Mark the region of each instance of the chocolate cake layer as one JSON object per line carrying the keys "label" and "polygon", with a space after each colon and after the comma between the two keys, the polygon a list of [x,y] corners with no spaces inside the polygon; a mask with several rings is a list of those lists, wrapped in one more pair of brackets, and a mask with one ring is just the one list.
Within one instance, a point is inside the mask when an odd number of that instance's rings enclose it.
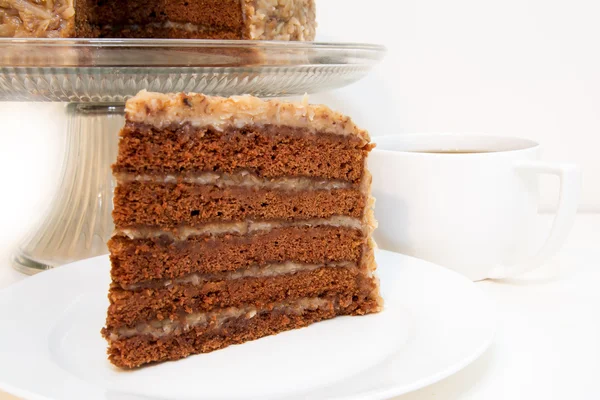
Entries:
{"label": "chocolate cake layer", "polygon": [[114,192],[114,206],[113,217],[116,228],[124,228],[134,226],[147,226],[168,228],[184,225],[192,227],[218,221],[223,222],[251,220],[255,221],[270,220],[287,220],[325,218],[341,215],[361,218],[366,204],[365,196],[356,189],[343,189],[293,192],[274,190],[257,190],[233,187],[220,189],[214,186],[185,183],[173,184],[142,182],[131,182],[117,186]]}
{"label": "chocolate cake layer", "polygon": [[[226,40],[234,40],[241,39],[239,32],[230,30],[225,28],[216,28],[199,25],[166,22],[164,23],[152,23],[144,25],[95,25],[81,26],[77,31],[79,37],[90,38],[138,38],[175,39],[203,39]],[[258,53],[250,54],[245,50],[240,54],[247,63],[251,60],[251,56],[258,60]],[[235,55],[232,51],[230,55]]]}
{"label": "chocolate cake layer", "polygon": [[156,22],[180,22],[211,26],[215,28],[237,32],[241,39],[241,31],[244,25],[242,9],[240,5],[240,0],[171,0],[167,1],[127,0],[105,0],[101,1],[79,0],[78,12],[82,11],[87,17],[87,21],[92,24],[103,25],[109,24],[122,25],[138,24],[143,25]]}
{"label": "chocolate cake layer", "polygon": [[297,311],[284,308],[274,308],[270,311],[258,311],[254,313],[250,312],[241,317],[229,319],[221,322],[218,327],[213,324],[196,326],[188,330],[175,331],[169,335],[156,338],[151,335],[142,335],[119,338],[111,338],[109,333],[105,328],[102,333],[109,341],[109,359],[115,365],[124,368],[133,368],[147,363],[160,361],[175,360],[194,354],[210,352],[233,344],[237,344],[293,329],[304,327],[319,321],[332,318],[338,315],[361,315],[381,310],[379,299],[370,297],[361,299],[345,296],[341,296],[333,301],[329,301]]}
{"label": "chocolate cake layer", "polygon": [[240,0],[175,0],[167,2],[161,1],[150,2],[139,0],[106,0],[101,2],[86,0],[81,0],[76,3],[77,7],[77,36],[84,37],[172,38],[227,39],[242,39],[244,30],[244,20]]}
{"label": "chocolate cake layer", "polygon": [[180,284],[157,288],[148,288],[137,290],[124,290],[116,285],[111,288],[109,298],[111,302],[107,322],[107,328],[112,331],[123,326],[131,327],[138,323],[156,319],[161,320],[165,319],[176,320],[182,315],[202,311],[210,311],[216,308],[238,307],[245,304],[252,304],[259,308],[268,303],[312,297],[329,297],[341,294],[362,297],[368,296],[375,288],[375,284],[368,274],[367,266],[346,268],[342,267],[323,267],[312,271],[300,272],[270,277],[265,277],[234,279],[215,279],[198,285]]}
{"label": "chocolate cake layer", "polygon": [[248,235],[230,234],[216,237],[206,236],[192,236],[182,241],[166,237],[159,237],[144,239],[132,239],[122,236],[115,236],[108,242],[112,265],[111,273],[113,281],[121,285],[127,285],[157,279],[172,279],[196,272],[209,273],[238,270],[256,265],[264,265],[290,261],[309,264],[324,264],[343,261],[360,262],[367,241],[362,230],[339,227],[319,226],[317,227],[294,227],[274,229],[266,232],[261,231]]}
{"label": "chocolate cake layer", "polygon": [[171,126],[161,129],[139,123],[127,122],[121,133],[117,163],[113,167],[114,173],[159,174],[176,174],[182,171],[187,173],[202,172],[235,173],[241,171],[248,171],[260,177],[300,176],[342,180],[358,183],[363,176],[365,160],[372,146],[357,136],[342,135],[329,133],[312,133],[308,129],[273,125],[240,127],[230,127],[220,130],[211,127]]}

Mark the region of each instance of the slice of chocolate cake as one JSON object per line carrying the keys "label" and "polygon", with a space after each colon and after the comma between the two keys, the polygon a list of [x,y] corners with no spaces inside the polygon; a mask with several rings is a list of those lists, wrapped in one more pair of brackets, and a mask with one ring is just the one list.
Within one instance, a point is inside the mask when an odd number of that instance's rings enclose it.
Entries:
{"label": "slice of chocolate cake", "polygon": [[225,98],[191,94],[162,94],[142,92],[126,103],[126,124],[121,132],[118,159],[113,168],[118,183],[114,198],[115,234],[109,243],[112,264],[109,313],[103,334],[109,343],[109,360],[119,367],[136,367],[146,363],[178,359],[307,325],[341,315],[360,315],[379,311],[382,305],[376,277],[371,236],[374,225],[370,192],[371,177],[365,166],[371,146],[368,135],[348,118],[323,106],[266,101],[250,96]]}
{"label": "slice of chocolate cake", "polygon": [[127,0],[0,0],[0,37],[46,37],[119,38],[176,38],[221,39],[290,40],[313,40],[315,35],[315,0],[177,0],[163,1]]}

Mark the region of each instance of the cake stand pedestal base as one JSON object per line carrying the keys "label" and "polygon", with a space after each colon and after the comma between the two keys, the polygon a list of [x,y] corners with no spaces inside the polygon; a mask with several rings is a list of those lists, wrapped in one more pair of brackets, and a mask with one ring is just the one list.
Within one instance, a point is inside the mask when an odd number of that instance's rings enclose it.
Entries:
{"label": "cake stand pedestal base", "polygon": [[82,259],[108,253],[106,243],[112,234],[114,227],[111,214],[114,184],[111,167],[117,156],[118,133],[124,122],[124,107],[122,103],[116,104],[72,103],[67,105],[66,110],[68,120],[66,146],[60,182],[48,212],[41,223],[21,242],[13,256],[13,266],[23,273],[32,274]]}

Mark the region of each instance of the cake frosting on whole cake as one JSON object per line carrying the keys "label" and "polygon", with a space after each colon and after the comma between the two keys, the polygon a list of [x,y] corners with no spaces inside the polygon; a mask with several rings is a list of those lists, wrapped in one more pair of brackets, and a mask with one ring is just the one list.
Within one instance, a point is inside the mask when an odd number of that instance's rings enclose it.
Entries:
{"label": "cake frosting on whole cake", "polygon": [[118,183],[114,197],[115,234],[109,243],[112,281],[109,294],[110,304],[103,334],[109,344],[109,360],[119,367],[132,368],[146,363],[180,359],[192,354],[203,353],[343,315],[360,315],[379,311],[382,307],[371,238],[374,223],[370,191],[371,177],[365,166],[371,146],[368,135],[348,118],[324,106],[263,100],[249,96],[225,98],[191,94],[163,94],[142,92],[126,103],[126,123],[121,132],[118,159],[112,170]]}
{"label": "cake frosting on whole cake", "polygon": [[291,40],[313,40],[315,35],[315,0],[173,0],[165,1],[129,0],[0,0],[0,37],[45,37],[50,38],[65,37],[100,38],[177,38],[222,39]]}

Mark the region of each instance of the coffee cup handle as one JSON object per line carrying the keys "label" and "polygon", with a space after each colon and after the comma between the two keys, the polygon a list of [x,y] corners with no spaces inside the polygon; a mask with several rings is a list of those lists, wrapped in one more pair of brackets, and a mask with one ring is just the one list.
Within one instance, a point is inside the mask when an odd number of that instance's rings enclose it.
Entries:
{"label": "coffee cup handle", "polygon": [[581,173],[578,166],[571,164],[555,164],[538,161],[523,161],[516,165],[517,171],[554,175],[558,176],[560,180],[559,199],[556,212],[550,234],[538,252],[523,262],[508,266],[498,266],[491,271],[489,277],[493,279],[501,279],[521,274],[538,268],[554,255],[555,255],[564,243],[574,222],[578,206],[581,187]]}

